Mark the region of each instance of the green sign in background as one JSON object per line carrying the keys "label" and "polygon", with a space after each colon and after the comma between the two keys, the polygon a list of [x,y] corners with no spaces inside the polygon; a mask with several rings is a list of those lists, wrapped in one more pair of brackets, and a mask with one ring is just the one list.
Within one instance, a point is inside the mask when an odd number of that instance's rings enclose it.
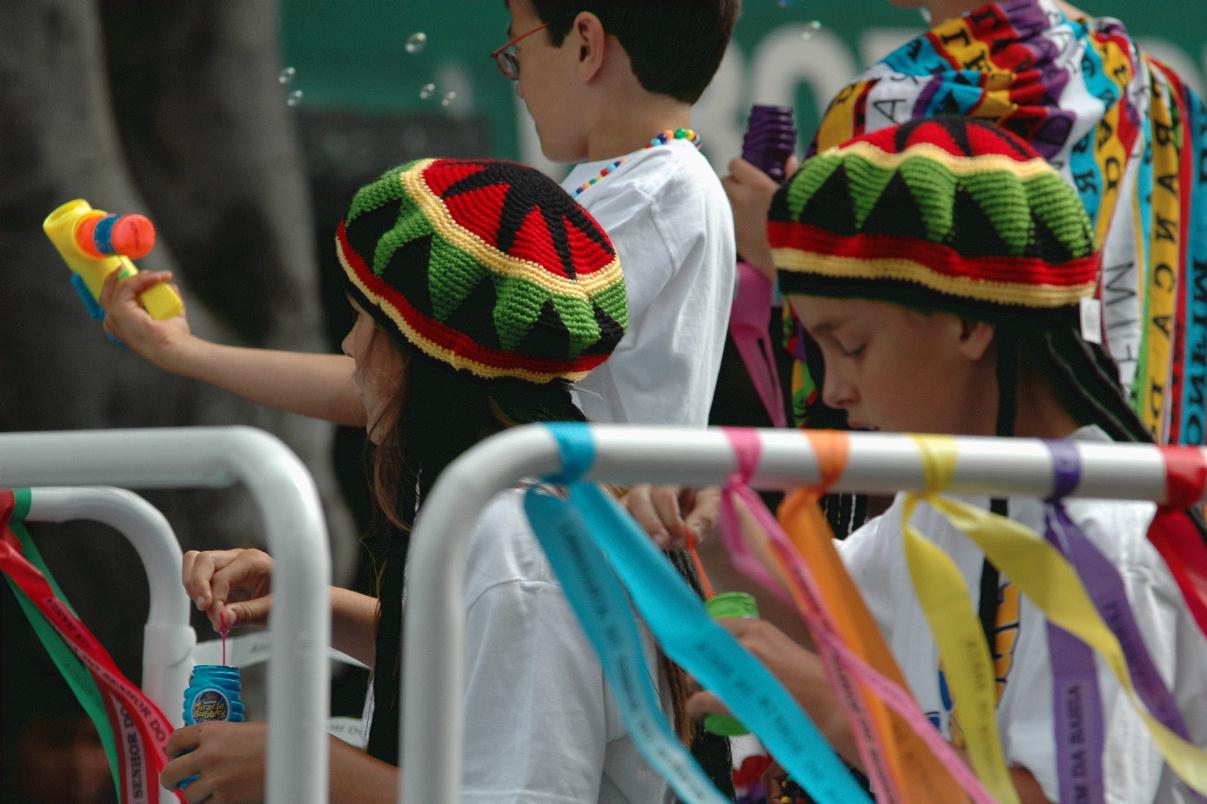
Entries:
{"label": "green sign in background", "polygon": [[[316,108],[467,119],[482,123],[493,156],[541,164],[538,146],[510,84],[500,75],[487,54],[505,41],[508,16],[501,0],[282,0],[281,27],[283,63],[297,71],[286,90],[302,92],[302,104]],[[821,105],[853,74],[924,27],[917,11],[897,8],[885,0],[746,0],[731,48],[719,74],[694,113],[693,124],[705,138],[705,151],[718,167],[738,153],[748,107],[755,102],[792,103],[803,140],[813,133]],[[1201,91],[1207,69],[1207,0],[1088,0],[1080,6],[1091,14],[1120,17],[1143,46],[1172,65]],[[408,36],[424,33],[427,41],[420,52],[407,52]],[[436,85],[429,98],[420,97],[427,84]],[[809,23],[815,19],[822,24],[816,32]]]}

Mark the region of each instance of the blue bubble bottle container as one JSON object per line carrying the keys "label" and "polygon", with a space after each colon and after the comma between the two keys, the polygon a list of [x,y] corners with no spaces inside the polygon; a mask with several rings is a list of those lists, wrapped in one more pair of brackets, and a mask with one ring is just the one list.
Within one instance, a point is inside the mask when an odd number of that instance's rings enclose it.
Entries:
{"label": "blue bubble bottle container", "polygon": [[[195,665],[191,674],[190,683],[183,696],[183,721],[186,727],[208,721],[244,722],[244,707],[240,696],[241,682],[239,669],[222,665]],[[182,780],[177,789],[183,789],[199,777],[195,775]]]}

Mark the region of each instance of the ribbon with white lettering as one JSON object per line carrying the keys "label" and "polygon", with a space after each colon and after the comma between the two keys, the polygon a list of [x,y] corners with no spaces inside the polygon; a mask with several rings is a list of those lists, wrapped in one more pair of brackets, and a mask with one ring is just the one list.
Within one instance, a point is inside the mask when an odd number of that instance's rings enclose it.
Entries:
{"label": "ribbon with white lettering", "polygon": [[[1090,594],[1074,569],[1054,547],[1023,525],[959,501],[934,494],[927,500],[950,524],[976,544],[985,554],[1051,622],[1078,638],[1104,659],[1170,767],[1186,784],[1200,793],[1207,793],[1207,749],[1196,746],[1160,721],[1141,698],[1135,685],[1120,641],[1099,615]],[[950,437],[916,437],[929,473],[935,472],[948,476],[955,470],[956,450]],[[1180,448],[1163,448],[1163,452]]]}
{"label": "ribbon with white lettering", "polygon": [[[789,594],[814,638],[827,675],[848,716],[860,755],[879,800],[921,802],[957,797],[952,780],[976,803],[991,804],[994,800],[948,742],[935,729],[907,690],[886,644],[881,654],[892,677],[873,667],[857,651],[868,650],[868,643],[884,639],[868,616],[866,629],[859,629],[847,639],[840,635],[833,608],[835,574],[850,580],[829,536],[813,539],[808,550],[798,549],[798,543],[789,537],[747,484],[757,465],[761,448],[756,431],[732,428],[726,430],[738,460],[738,471],[728,479],[722,494],[721,537],[739,569],[759,556]],[[824,448],[839,442],[845,464],[846,435],[836,432],[833,442],[820,438],[814,442],[819,465],[825,465],[835,452]],[[817,506],[818,490],[807,504],[816,508],[810,535],[818,536],[829,529]],[[921,747],[913,745],[919,738],[947,770],[936,773]],[[739,505],[753,517],[758,528],[749,531],[740,525]],[[882,704],[890,709],[913,731],[897,732]],[[845,605],[865,606],[860,598],[840,600]],[[814,560],[821,564],[817,572],[810,565]],[[829,575],[829,584],[822,583],[822,574]],[[764,585],[762,577],[751,576],[753,580]],[[743,537],[756,542],[748,547]]]}
{"label": "ribbon with white lettering", "polygon": [[15,507],[12,494],[0,495],[0,569],[62,640],[92,677],[104,702],[118,757],[121,796],[124,804],[140,804],[158,799],[158,775],[166,761],[165,744],[173,729],[167,718],[117,667],[110,655],[58,594],[42,571],[33,565],[23,553],[21,542],[8,524]]}
{"label": "ribbon with white lettering", "polygon": [[[1094,804],[1105,801],[1103,761],[1105,734],[1103,707],[1093,651],[1085,643],[1050,621],[1046,623],[1052,676],[1053,718],[1056,752],[1056,764],[1061,804]],[[1076,447],[1069,442],[1050,442],[1048,446],[1052,456],[1054,483],[1049,507],[1045,512],[1045,536],[1050,544],[1077,568],[1084,583],[1090,566],[1076,566],[1069,555],[1075,551],[1096,550],[1070,520],[1060,500],[1076,488],[1080,477],[1080,462]]]}
{"label": "ribbon with white lettering", "polygon": [[[546,425],[561,449],[565,471],[554,481],[568,485],[571,504],[577,509],[588,532],[627,589],[635,607],[667,655],[706,687],[716,693],[739,720],[758,736],[783,767],[817,802],[868,802],[868,798],[811,721],[781,684],[722,627],[710,618],[701,600],[618,504],[595,486],[578,480],[594,460],[594,446],[588,425],[576,424]],[[561,578],[571,602],[590,593],[576,592],[572,598],[568,587],[576,581],[575,575]],[[583,624],[594,615],[590,609],[574,608]],[[601,653],[601,661],[607,667],[612,661]],[[610,643],[595,648],[610,651]],[[533,522],[534,530],[541,531],[541,523]]]}

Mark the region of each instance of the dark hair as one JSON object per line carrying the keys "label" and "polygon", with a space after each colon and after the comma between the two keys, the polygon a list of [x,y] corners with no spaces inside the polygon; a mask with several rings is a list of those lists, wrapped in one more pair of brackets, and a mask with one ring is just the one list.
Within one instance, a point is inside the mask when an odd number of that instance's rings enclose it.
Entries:
{"label": "dark hair", "polygon": [[722,60],[740,10],[741,0],[532,0],[540,21],[548,24],[547,33],[552,45],[560,47],[579,12],[589,12],[598,17],[605,31],[615,36],[628,55],[635,75],[643,88],[652,93],[666,95],[686,103],[695,103],[711,81]]}
{"label": "dark hair", "polygon": [[[403,570],[415,515],[440,475],[452,461],[484,439],[511,426],[542,422],[585,420],[570,396],[569,384],[562,379],[540,385],[517,379],[482,380],[431,358],[416,349],[386,337],[379,326],[374,337],[400,352],[405,366],[405,381],[382,416],[383,439],[371,453],[372,486],[380,517],[375,537],[378,566],[379,619],[377,632],[374,683],[375,712],[367,749],[373,756],[396,765],[399,761],[398,698],[401,657]],[[660,663],[670,689],[675,723],[682,737],[691,738],[691,723],[685,704],[689,693],[685,673],[659,652]],[[674,564],[699,591],[694,573],[684,556],[671,557]],[[722,758],[726,774],[730,770],[727,751]]]}

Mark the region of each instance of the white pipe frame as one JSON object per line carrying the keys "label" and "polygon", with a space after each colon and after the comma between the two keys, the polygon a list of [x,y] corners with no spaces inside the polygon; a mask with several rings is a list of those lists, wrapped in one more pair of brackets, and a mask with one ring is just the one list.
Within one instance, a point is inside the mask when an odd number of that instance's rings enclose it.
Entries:
{"label": "white pipe frame", "polygon": [[[277,438],[252,427],[142,429],[0,434],[0,487],[85,486],[100,485],[147,489],[188,488],[225,488],[240,482],[251,492],[265,524],[268,547],[274,559],[274,608],[268,625],[273,638],[269,662],[267,796],[270,804],[326,801],[329,781],[329,740],[326,733],[329,704],[329,669],[325,651],[330,642],[330,558],[324,517],[313,479],[294,453]],[[175,584],[179,590],[180,565],[143,555],[152,589],[152,605],[169,597],[165,587]],[[181,599],[186,623],[188,601],[176,592],[177,603],[166,603],[162,621],[154,609],[146,627],[148,639],[158,636],[157,623],[167,626],[177,621]]]}
{"label": "white pipe frame", "polygon": [[[400,801],[428,804],[456,804],[460,799],[465,613],[461,597],[467,546],[480,514],[494,495],[525,478],[540,478],[559,471],[562,462],[556,441],[545,427],[530,424],[489,438],[454,461],[437,481],[419,516],[411,541],[405,621],[402,728],[403,760],[399,789]],[[733,449],[722,430],[604,425],[591,427],[596,457],[584,480],[624,484],[669,483],[696,486],[717,485],[737,469]],[[1052,492],[1054,475],[1050,453],[1042,441],[1026,439],[958,438],[956,471],[947,490],[954,493],[990,493],[1044,498]],[[1147,445],[1076,442],[1081,458],[1081,479],[1073,497],[1166,501],[1165,463],[1155,447]],[[891,494],[903,490],[924,490],[923,462],[917,444],[906,435],[878,433],[849,433],[850,451],[845,471],[832,488],[836,491]],[[789,488],[820,483],[817,458],[805,435],[795,430],[759,430],[762,455],[751,485],[758,488]]]}

